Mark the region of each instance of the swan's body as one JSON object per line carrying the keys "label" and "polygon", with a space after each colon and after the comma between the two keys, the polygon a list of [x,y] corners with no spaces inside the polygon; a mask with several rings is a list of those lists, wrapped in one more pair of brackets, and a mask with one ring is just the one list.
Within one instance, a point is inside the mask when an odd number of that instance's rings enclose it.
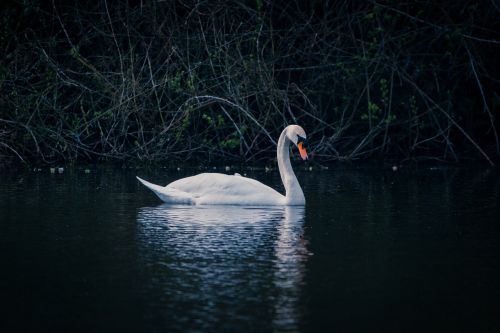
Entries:
{"label": "swan's body", "polygon": [[302,158],[307,160],[307,154],[304,146],[306,138],[304,130],[298,125],[290,125],[284,129],[280,136],[277,147],[278,165],[281,177],[286,191],[285,196],[270,187],[256,180],[238,175],[229,175],[217,173],[204,173],[177,180],[164,187],[150,183],[138,177],[139,181],[154,192],[162,200],[167,203],[204,205],[211,204],[242,205],[305,205],[305,197],[291,166],[289,156],[289,144],[293,143],[298,146]]}
{"label": "swan's body", "polygon": [[236,175],[229,175],[217,173],[203,173],[197,175],[177,180],[169,184],[165,187],[155,185],[138,178],[143,184],[155,192],[163,201],[171,203],[194,204],[205,204],[254,205],[283,205],[285,201],[285,196],[271,188],[253,179]]}

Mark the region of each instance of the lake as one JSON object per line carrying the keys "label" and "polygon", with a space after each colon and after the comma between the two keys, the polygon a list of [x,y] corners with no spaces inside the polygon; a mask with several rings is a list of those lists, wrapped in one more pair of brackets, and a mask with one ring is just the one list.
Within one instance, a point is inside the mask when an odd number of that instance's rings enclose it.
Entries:
{"label": "lake", "polygon": [[[426,167],[401,167],[395,172],[389,167],[340,164],[327,170],[296,171],[307,200],[306,207],[167,206],[135,179],[135,174],[160,185],[197,172],[193,170],[97,169],[88,174],[81,169],[67,170],[62,174],[51,174],[47,171],[18,174],[0,173],[0,241],[2,313],[2,331],[42,331],[229,332],[298,332],[407,331],[500,332],[500,184],[498,170],[484,168]],[[282,191],[278,171],[265,172],[236,170]]]}

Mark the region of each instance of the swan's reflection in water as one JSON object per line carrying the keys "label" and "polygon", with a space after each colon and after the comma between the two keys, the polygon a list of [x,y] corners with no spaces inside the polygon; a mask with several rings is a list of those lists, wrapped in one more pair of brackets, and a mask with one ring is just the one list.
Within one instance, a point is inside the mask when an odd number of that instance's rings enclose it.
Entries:
{"label": "swan's reflection in water", "polygon": [[150,290],[146,292],[151,308],[148,312],[152,318],[164,327],[188,331],[224,330],[237,331],[243,329],[247,331],[298,331],[299,318],[298,303],[308,253],[303,239],[304,207],[263,207],[211,206],[181,206],[163,205],[140,209],[138,216],[139,227],[138,242],[141,264],[145,268]]}

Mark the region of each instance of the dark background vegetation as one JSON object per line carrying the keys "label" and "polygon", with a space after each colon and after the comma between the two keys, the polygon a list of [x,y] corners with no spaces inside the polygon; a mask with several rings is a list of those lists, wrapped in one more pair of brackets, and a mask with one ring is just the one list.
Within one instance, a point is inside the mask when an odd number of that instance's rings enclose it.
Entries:
{"label": "dark background vegetation", "polygon": [[325,162],[341,159],[395,159],[401,161],[428,159],[448,161],[480,160],[495,164],[500,155],[498,134],[500,33],[499,27],[500,5],[495,0],[475,1],[269,1],[265,0],[233,1],[111,1],[19,1],[2,2],[0,14],[0,164],[24,162],[29,165],[110,161],[144,161],[208,163],[260,161],[274,157],[276,140],[285,125],[295,123],[302,125],[308,134],[314,160]]}

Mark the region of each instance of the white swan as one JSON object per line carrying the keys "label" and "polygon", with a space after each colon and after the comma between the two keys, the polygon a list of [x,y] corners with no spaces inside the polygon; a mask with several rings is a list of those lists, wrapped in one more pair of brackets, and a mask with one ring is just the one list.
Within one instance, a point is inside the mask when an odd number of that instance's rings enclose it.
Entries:
{"label": "white swan", "polygon": [[238,174],[230,175],[215,173],[204,173],[174,181],[165,187],[153,184],[137,177],[140,182],[150,189],[162,200],[167,203],[205,205],[215,204],[222,205],[305,205],[305,197],[291,166],[289,155],[290,142],[297,146],[303,161],[308,159],[306,148],[307,141],[305,131],[299,125],[289,125],[281,133],[277,146],[277,158],[280,175],[285,189],[286,195],[281,194],[270,187],[250,178],[244,177]]}

